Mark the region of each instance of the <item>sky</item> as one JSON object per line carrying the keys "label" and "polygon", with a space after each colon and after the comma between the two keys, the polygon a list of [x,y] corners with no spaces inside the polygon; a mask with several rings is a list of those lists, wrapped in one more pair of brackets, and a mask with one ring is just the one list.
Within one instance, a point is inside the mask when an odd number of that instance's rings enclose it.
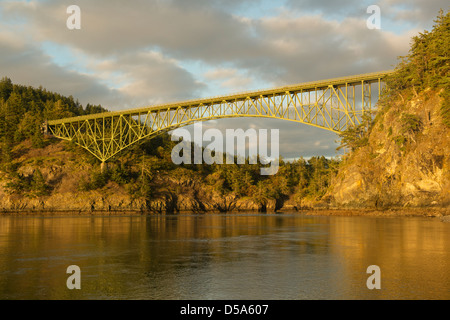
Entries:
{"label": "sky", "polygon": [[[412,36],[431,28],[440,8],[449,9],[448,0],[325,0],[110,0],[68,0],[8,1],[0,0],[0,77],[8,77],[15,83],[37,87],[41,86],[51,91],[72,96],[83,104],[99,104],[111,111],[259,89],[357,74],[393,69],[399,57],[407,54]],[[217,128],[225,133],[225,129],[279,129],[279,153],[285,159],[316,156],[334,157],[340,154],[336,149],[339,136],[325,130],[288,121],[254,118],[235,118],[210,121],[203,124],[204,129]],[[66,11],[71,4],[80,7],[80,29],[69,30],[66,23],[72,14]],[[369,29],[366,22],[372,14],[366,11],[371,4],[380,7],[380,29]]]}

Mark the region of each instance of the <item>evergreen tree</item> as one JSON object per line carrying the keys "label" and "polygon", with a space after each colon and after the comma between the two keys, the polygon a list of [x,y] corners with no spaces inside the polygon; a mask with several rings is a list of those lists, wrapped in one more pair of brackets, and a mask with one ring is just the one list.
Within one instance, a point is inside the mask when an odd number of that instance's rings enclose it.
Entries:
{"label": "evergreen tree", "polygon": [[390,99],[392,94],[401,95],[402,90],[410,90],[416,94],[420,90],[428,88],[442,90],[443,103],[441,109],[441,113],[444,124],[450,127],[450,23],[450,11],[445,14],[441,9],[431,32],[425,31],[412,38],[411,48],[407,56],[402,57],[396,68],[396,72],[391,75],[387,78],[387,86],[389,89],[386,95],[386,100]]}
{"label": "evergreen tree", "polygon": [[43,196],[48,194],[49,189],[47,185],[44,177],[39,169],[36,169],[33,175],[31,183],[31,190],[34,196]]}
{"label": "evergreen tree", "polygon": [[35,122],[33,135],[31,137],[32,147],[35,148],[43,148],[45,145],[43,134],[41,131],[40,127]]}
{"label": "evergreen tree", "polygon": [[10,79],[6,77],[3,77],[0,81],[0,100],[7,101],[13,90],[13,85]]}

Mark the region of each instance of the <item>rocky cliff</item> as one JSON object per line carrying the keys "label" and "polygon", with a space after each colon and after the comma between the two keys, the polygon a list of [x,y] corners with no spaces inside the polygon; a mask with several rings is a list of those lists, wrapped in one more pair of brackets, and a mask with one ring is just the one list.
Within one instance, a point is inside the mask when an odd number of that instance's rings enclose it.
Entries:
{"label": "rocky cliff", "polygon": [[346,157],[333,184],[328,193],[332,200],[332,205],[340,207],[376,208],[397,207],[450,207],[450,129],[444,123],[440,112],[443,101],[439,91],[428,89],[419,94],[415,93],[409,98],[398,94],[397,99],[386,102],[379,112],[368,135],[367,143]]}

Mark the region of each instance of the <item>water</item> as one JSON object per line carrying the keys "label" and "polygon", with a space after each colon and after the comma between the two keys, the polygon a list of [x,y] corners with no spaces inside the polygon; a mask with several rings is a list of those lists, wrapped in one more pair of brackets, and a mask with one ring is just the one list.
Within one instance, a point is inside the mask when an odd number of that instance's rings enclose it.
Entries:
{"label": "water", "polygon": [[[431,218],[344,217],[306,216],[298,214],[285,214],[269,215],[245,214],[207,215],[152,216],[0,216],[0,299],[139,299],[164,300],[187,299],[191,300],[218,299],[298,300],[309,299],[450,299],[450,224]],[[81,271],[81,290],[69,290],[65,284],[69,276],[66,272],[69,265],[78,265]],[[381,271],[381,289],[368,290],[366,283],[370,275],[366,272],[369,265],[378,265]]]}

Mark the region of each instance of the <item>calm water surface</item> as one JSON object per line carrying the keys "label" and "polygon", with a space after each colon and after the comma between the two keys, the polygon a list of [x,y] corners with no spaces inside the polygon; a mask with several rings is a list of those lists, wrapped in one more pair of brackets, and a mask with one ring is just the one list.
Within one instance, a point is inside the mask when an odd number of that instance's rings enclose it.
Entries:
{"label": "calm water surface", "polygon": [[[262,215],[246,214],[207,215],[150,216],[66,216],[62,217],[0,216],[0,299],[237,299],[283,299],[287,300],[308,299],[450,299],[450,224],[431,218],[327,217],[292,214]],[[369,290],[365,284],[369,276],[366,272],[369,265],[378,265],[381,271],[381,290]],[[71,264],[81,268],[81,290],[69,290],[65,284],[69,275],[66,271]]]}

